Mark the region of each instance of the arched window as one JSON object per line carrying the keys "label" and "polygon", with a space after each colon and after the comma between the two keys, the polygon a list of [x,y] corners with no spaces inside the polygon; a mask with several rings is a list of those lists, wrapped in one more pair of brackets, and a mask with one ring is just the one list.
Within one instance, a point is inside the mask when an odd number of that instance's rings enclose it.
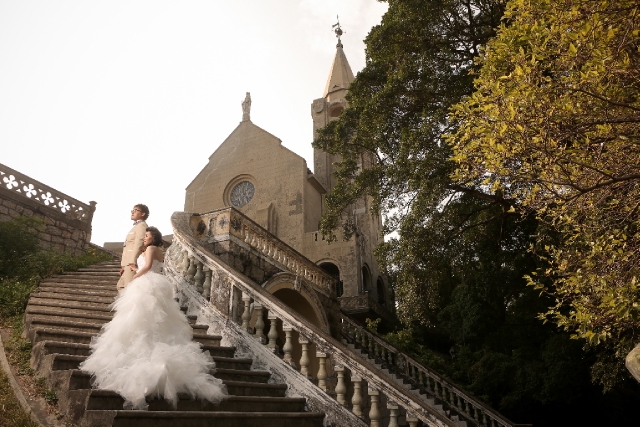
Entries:
{"label": "arched window", "polygon": [[344,291],[343,287],[343,283],[340,279],[340,272],[338,267],[334,264],[330,262],[323,262],[318,265],[327,273],[336,279],[336,289],[337,297],[341,297],[343,295]]}
{"label": "arched window", "polygon": [[377,282],[377,300],[381,305],[385,305],[386,297],[386,295],[384,283],[381,277],[378,277]]}

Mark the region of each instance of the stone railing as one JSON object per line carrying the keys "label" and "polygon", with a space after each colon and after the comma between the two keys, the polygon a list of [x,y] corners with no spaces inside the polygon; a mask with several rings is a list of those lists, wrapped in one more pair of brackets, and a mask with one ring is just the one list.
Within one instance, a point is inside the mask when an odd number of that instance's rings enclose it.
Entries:
{"label": "stone railing", "polygon": [[[194,234],[189,214],[176,213],[172,218],[174,230],[174,241],[167,253],[166,262],[169,275],[177,283],[183,298],[187,298],[191,313],[194,308],[200,312],[199,323],[208,316],[217,333],[238,338],[227,342],[247,351],[251,350],[252,358],[265,352],[273,356],[265,366],[286,381],[293,393],[307,398],[309,407],[326,412],[329,425],[356,426],[366,420],[372,427],[387,426],[394,427],[403,421],[414,427],[421,423],[427,426],[477,426],[504,427],[512,425],[501,418],[478,416],[479,420],[465,419],[444,407],[441,398],[422,398],[392,379],[391,375],[373,362],[352,350],[300,316],[253,281],[234,271],[205,248]],[[315,354],[308,351],[315,346]]]}
{"label": "stone railing", "polygon": [[29,177],[0,163],[0,185],[10,191],[20,195],[30,200],[59,212],[71,219],[79,220],[85,223],[91,224],[94,211],[95,211],[95,201],[88,204],[79,201],[40,182]]}
{"label": "stone railing", "polygon": [[260,252],[262,256],[281,268],[294,274],[305,280],[317,291],[329,297],[335,295],[335,279],[311,261],[300,254],[285,243],[275,237],[240,212],[233,208],[227,208],[205,213],[191,218],[191,227],[197,237],[204,238],[208,241],[213,241],[230,236]]}
{"label": "stone railing", "polygon": [[407,380],[407,383],[421,391],[427,398],[438,399],[448,411],[460,414],[462,419],[473,420],[477,425],[484,426],[524,427],[528,425],[515,424],[509,420],[434,371],[424,366],[409,356],[400,351],[375,334],[362,327],[346,316],[342,316],[342,333],[347,342],[367,353],[368,357],[374,359],[376,363],[387,369],[392,373]]}
{"label": "stone railing", "polygon": [[340,297],[339,300],[342,311],[348,314],[372,311],[384,318],[389,319],[393,318],[393,314],[381,304],[372,298],[368,292],[365,292],[357,295]]}

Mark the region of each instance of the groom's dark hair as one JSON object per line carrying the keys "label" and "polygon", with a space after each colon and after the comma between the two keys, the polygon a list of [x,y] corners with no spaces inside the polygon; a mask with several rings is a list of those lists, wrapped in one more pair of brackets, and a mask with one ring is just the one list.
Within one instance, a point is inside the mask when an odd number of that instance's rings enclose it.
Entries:
{"label": "groom's dark hair", "polygon": [[142,204],[138,204],[133,207],[135,208],[139,208],[141,212],[145,214],[144,219],[145,220],[147,220],[149,216],[149,209],[146,205]]}

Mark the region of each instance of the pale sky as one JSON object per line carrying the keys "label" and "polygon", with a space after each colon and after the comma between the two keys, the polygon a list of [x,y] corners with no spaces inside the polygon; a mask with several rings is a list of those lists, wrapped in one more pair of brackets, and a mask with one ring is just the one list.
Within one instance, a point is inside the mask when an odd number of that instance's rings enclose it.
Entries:
{"label": "pale sky", "polygon": [[339,14],[345,53],[355,75],[365,64],[364,40],[372,26],[379,24],[388,4],[370,0],[278,0],[188,1],[0,0],[0,162],[83,202],[97,201],[91,242],[101,245],[107,241],[122,241],[131,226],[130,211],[135,203],[147,203],[151,212],[148,224],[157,226],[163,234],[171,234],[170,217],[174,211],[183,211],[185,188],[242,118],[241,104],[247,90],[252,96],[251,121],[281,139],[283,145],[305,158],[309,168],[313,169],[311,101],[322,96],[337,44],[332,28]]}

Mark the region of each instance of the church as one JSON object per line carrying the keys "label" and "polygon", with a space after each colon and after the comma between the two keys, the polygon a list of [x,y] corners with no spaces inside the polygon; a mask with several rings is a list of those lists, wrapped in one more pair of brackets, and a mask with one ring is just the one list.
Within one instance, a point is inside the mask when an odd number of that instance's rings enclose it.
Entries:
{"label": "church", "polygon": [[[242,105],[243,117],[241,122],[208,159],[208,163],[186,188],[184,212],[203,213],[227,207],[233,207],[262,227],[269,233],[312,262],[336,279],[336,293],[342,311],[356,318],[377,317],[389,319],[393,310],[392,295],[387,279],[380,270],[372,251],[382,240],[382,221],[380,215],[372,215],[368,199],[360,201],[345,213],[353,224],[356,231],[349,240],[344,240],[338,232],[338,240],[328,243],[319,230],[319,223],[325,208],[325,196],[331,193],[335,185],[333,163],[340,158],[314,148],[314,171],[310,170],[304,158],[281,145],[281,140],[255,124],[250,119],[251,98],[248,92]],[[314,134],[330,121],[336,119],[347,106],[345,95],[354,78],[338,34],[338,40],[335,56],[322,97],[312,101],[310,109]],[[362,158],[364,168],[370,159]]]}

